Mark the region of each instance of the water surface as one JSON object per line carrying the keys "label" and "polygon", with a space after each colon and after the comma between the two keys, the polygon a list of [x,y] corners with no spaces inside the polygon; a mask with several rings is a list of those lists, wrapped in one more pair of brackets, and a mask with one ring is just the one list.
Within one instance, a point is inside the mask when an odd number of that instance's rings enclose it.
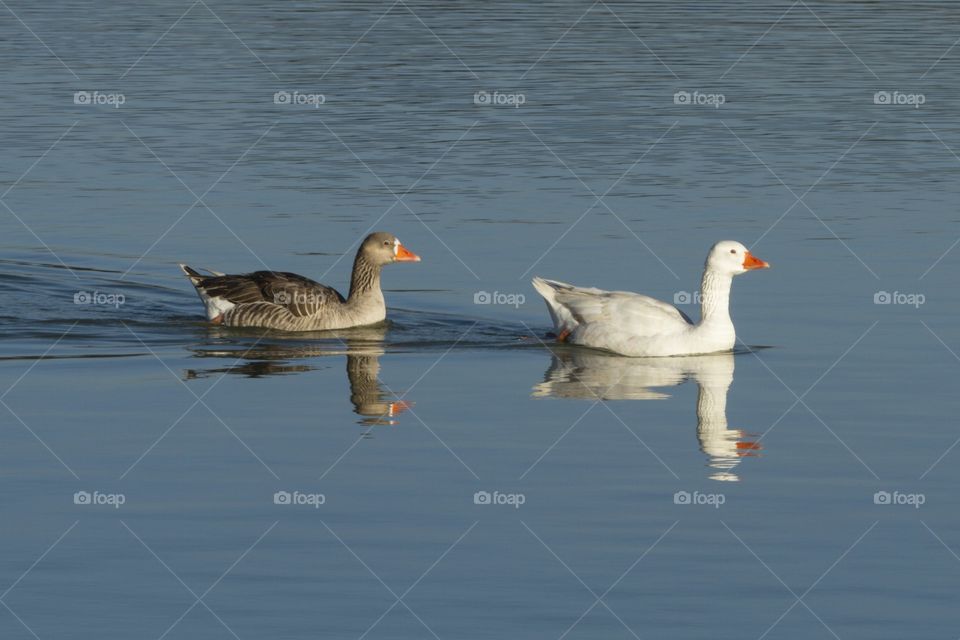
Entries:
{"label": "water surface", "polygon": [[[122,6],[61,0],[42,5],[10,0],[2,10],[0,213],[2,492],[0,634],[5,638],[277,638],[952,637],[959,623],[953,596],[960,582],[954,383],[960,345],[955,287],[959,158],[957,8],[951,3],[484,3],[140,3]],[[533,274],[683,302],[694,295],[708,246],[725,238],[741,240],[775,268],[736,280],[732,309],[741,343],[733,354],[653,361],[631,360],[547,344],[548,319],[528,280]],[[393,231],[424,261],[387,268],[388,325],[336,334],[285,335],[209,327],[177,262],[232,272],[268,268],[296,271],[345,290],[356,243],[373,228]]]}

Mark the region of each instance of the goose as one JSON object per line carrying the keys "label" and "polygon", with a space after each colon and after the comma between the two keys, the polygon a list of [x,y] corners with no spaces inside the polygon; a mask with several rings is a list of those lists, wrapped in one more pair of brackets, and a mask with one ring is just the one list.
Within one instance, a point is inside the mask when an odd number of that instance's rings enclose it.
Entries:
{"label": "goose", "polygon": [[557,340],[634,357],[680,356],[704,354],[732,350],[737,336],[729,314],[729,297],[733,277],[752,270],[770,267],[768,263],[756,257],[741,243],[734,241],[720,241],[713,246],[707,256],[701,286],[701,320],[697,324],[675,306],[637,293],[577,287],[566,283],[535,277],[532,285],[545,300],[556,330]]}
{"label": "goose", "polygon": [[375,324],[386,318],[386,307],[380,284],[380,273],[383,265],[398,262],[419,262],[421,258],[404,247],[394,235],[386,232],[378,232],[368,235],[362,242],[355,257],[349,293],[346,299],[334,289],[297,274],[287,272],[261,271],[233,276],[210,270],[211,275],[204,275],[184,264],[179,265],[184,274],[189,278],[205,306],[208,319],[213,324],[234,327],[254,327],[293,331],[333,330]]}

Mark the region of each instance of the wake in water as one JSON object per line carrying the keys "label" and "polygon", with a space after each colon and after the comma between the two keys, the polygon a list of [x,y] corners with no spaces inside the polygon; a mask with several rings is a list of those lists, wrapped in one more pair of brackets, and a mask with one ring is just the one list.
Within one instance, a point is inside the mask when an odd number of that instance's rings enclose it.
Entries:
{"label": "wake in water", "polygon": [[[8,259],[0,261],[0,282],[6,291],[6,313],[0,316],[0,325],[6,338],[0,345],[0,359],[27,359],[72,357],[101,358],[147,355],[153,350],[179,346],[199,357],[245,358],[251,361],[296,361],[324,355],[344,355],[353,343],[377,344],[384,352],[460,348],[511,348],[537,345],[522,340],[530,331],[524,326],[473,319],[453,314],[391,309],[387,321],[378,325],[343,330],[293,333],[269,330],[218,327],[208,324],[192,292],[181,281],[171,270],[170,284],[130,278],[119,270]],[[55,354],[47,351],[53,342],[59,346]]]}

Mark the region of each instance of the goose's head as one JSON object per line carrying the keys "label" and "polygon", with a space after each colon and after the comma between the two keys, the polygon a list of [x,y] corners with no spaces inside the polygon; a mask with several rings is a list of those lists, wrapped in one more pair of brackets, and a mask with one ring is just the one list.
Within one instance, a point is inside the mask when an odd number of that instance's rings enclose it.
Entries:
{"label": "goose's head", "polygon": [[404,247],[393,234],[386,232],[376,232],[367,236],[362,243],[359,252],[371,263],[379,266],[396,262],[419,262],[421,258]]}
{"label": "goose's head", "polygon": [[706,269],[732,276],[741,274],[751,270],[767,268],[771,265],[756,257],[741,243],[727,240],[716,243],[711,249],[706,260]]}

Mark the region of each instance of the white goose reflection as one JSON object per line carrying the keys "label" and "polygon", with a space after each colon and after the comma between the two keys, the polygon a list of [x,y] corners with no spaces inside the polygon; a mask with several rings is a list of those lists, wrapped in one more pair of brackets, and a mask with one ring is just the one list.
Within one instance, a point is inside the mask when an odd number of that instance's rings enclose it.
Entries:
{"label": "white goose reflection", "polygon": [[744,458],[759,455],[760,445],[747,439],[751,436],[743,430],[729,429],[726,414],[727,393],[734,377],[734,355],[729,353],[671,358],[630,358],[581,349],[559,348],[553,351],[553,360],[545,375],[544,381],[533,388],[533,397],[553,397],[595,400],[653,400],[670,398],[669,394],[656,389],[678,385],[691,378],[697,382],[699,389],[697,404],[697,436],[701,451],[708,456],[708,465],[712,470],[710,478],[717,481],[740,481],[734,470]]}

